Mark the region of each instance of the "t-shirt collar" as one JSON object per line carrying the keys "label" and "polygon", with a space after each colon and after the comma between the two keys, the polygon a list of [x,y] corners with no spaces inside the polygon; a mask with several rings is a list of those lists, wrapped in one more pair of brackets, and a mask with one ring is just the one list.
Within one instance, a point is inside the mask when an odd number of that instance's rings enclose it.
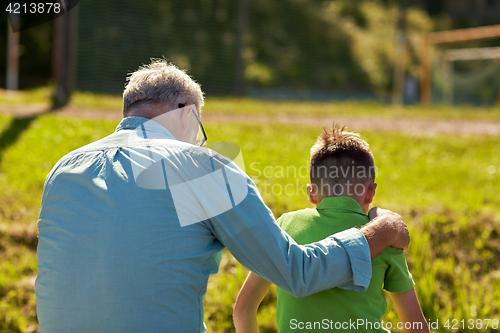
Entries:
{"label": "t-shirt collar", "polygon": [[362,210],[358,202],[353,199],[349,197],[329,197],[322,199],[317,208],[317,209],[339,210],[366,215]]}

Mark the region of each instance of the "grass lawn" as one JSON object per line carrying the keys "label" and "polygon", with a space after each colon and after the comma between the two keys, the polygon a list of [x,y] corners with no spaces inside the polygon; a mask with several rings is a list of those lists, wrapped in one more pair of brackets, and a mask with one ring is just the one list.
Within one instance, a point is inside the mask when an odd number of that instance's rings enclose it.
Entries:
{"label": "grass lawn", "polygon": [[[500,151],[500,140],[496,137],[468,137],[444,136],[424,137],[385,133],[363,132],[361,136],[369,142],[378,166],[377,189],[374,204],[400,213],[408,224],[413,241],[406,254],[423,310],[428,319],[445,324],[447,319],[471,319],[494,318],[499,317],[500,277],[498,273],[500,268],[500,199],[495,194],[500,185],[500,155],[493,153]],[[276,217],[287,211],[310,207],[306,194],[308,152],[320,129],[301,126],[289,126],[279,129],[279,135],[272,126],[234,124],[230,127],[207,123],[208,130],[216,129],[212,135],[215,141],[231,138],[242,147],[247,172],[257,183],[265,201],[272,209]],[[207,308],[215,311],[213,318],[217,324],[223,318],[230,322],[230,306],[235,300],[234,284],[228,283],[226,277],[214,277],[211,282],[215,286],[209,291]],[[262,332],[274,330],[272,315],[275,299],[271,294],[265,301],[261,314]],[[236,272],[232,278],[242,284],[240,276],[245,275],[234,261],[227,259],[221,268],[221,272]],[[395,326],[398,321],[394,311],[391,307],[386,316]],[[223,316],[220,311],[221,306],[212,304],[218,301],[227,304],[228,312]],[[213,329],[219,332],[230,332],[232,329],[223,329],[216,324]],[[438,331],[450,331],[442,325]]]}
{"label": "grass lawn", "polygon": [[[413,136],[394,133],[364,132],[360,135],[369,142],[378,166],[376,205],[400,212],[409,226],[413,242],[406,254],[426,318],[440,323],[439,332],[457,331],[443,326],[448,319],[500,319],[500,198],[497,194],[500,182],[500,137],[482,136]],[[0,113],[0,237],[0,332],[27,332],[36,330],[35,299],[31,284],[36,274],[36,223],[45,177],[57,160],[71,150],[107,135],[117,126],[115,122],[62,117],[49,114],[30,119],[17,119]],[[280,125],[279,129],[266,124],[220,123],[208,121],[205,125],[211,140],[236,142],[242,149],[247,173],[258,185],[265,201],[277,217],[284,212],[309,206],[304,190],[307,179],[308,152],[321,128],[296,125]],[[476,119],[498,120],[500,112],[494,109],[409,108],[398,110],[382,106],[374,107],[353,103],[321,103],[321,109],[314,103],[278,103],[261,101],[226,99],[209,99],[206,110],[212,112],[257,113],[264,111],[305,115],[326,112],[345,112],[362,116],[372,115],[392,117],[401,117],[411,111],[412,117]],[[231,317],[233,302],[247,272],[226,252],[219,273],[211,278],[205,303],[207,324],[210,332],[233,332]],[[275,332],[274,311],[275,296],[272,292],[266,299],[259,313],[262,332]],[[390,305],[386,319],[396,323],[397,318]],[[475,329],[470,331],[494,331],[490,329]]]}
{"label": "grass lawn", "polygon": [[[210,97],[205,100],[204,111],[214,114],[259,115],[306,116],[370,117],[451,120],[490,121],[500,121],[500,107],[476,107],[468,105],[455,106],[441,105],[435,105],[431,107],[416,105],[400,107],[394,107],[377,102],[359,102],[355,101],[327,102],[281,101],[259,100],[247,98],[226,98]],[[80,109],[101,110],[120,113],[122,109],[122,99],[120,95],[99,94],[84,92],[75,92],[72,96],[69,106]],[[49,87],[45,87],[13,93],[0,89],[0,106],[18,106],[34,104],[44,105],[48,108],[53,88]]]}

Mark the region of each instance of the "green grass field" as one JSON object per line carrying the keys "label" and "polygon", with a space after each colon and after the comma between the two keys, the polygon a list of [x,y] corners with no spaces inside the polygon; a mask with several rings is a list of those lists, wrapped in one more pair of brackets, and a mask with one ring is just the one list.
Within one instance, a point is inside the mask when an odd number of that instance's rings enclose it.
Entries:
{"label": "green grass field", "polygon": [[[333,103],[329,102],[306,102],[259,100],[247,98],[229,98],[207,97],[203,111],[211,114],[258,115],[303,116],[377,117],[385,119],[398,118],[447,120],[500,121],[500,108],[485,108],[468,105],[455,106],[439,105],[431,107],[416,105],[395,108],[378,102],[369,102],[346,101]],[[98,94],[83,92],[76,92],[71,96],[70,106],[75,108],[89,110],[101,110],[120,113],[122,108],[122,99],[120,95]],[[48,109],[50,105],[50,97],[54,88],[48,87],[44,87],[31,90],[13,93],[0,92],[0,106],[11,106],[16,107],[28,105],[37,105],[44,106]]]}
{"label": "green grass field", "polygon": [[[439,321],[439,332],[495,332],[491,327],[468,329],[468,320],[500,319],[500,198],[497,194],[500,187],[500,137],[484,136],[463,137],[446,135],[423,136],[365,131],[360,134],[369,142],[378,166],[376,205],[400,212],[410,228],[412,242],[406,254],[424,313],[431,322]],[[28,332],[36,330],[35,298],[32,285],[36,272],[36,223],[45,177],[57,160],[69,151],[109,134],[116,128],[116,122],[63,117],[47,113],[35,118],[19,119],[0,113],[0,239],[0,332]],[[307,179],[308,152],[321,128],[297,125],[280,125],[278,129],[270,124],[224,123],[209,121],[204,124],[210,140],[235,142],[242,148],[247,173],[256,181],[266,202],[277,217],[285,212],[309,206],[304,190]],[[326,115],[330,109],[335,116],[347,111],[350,116],[411,117],[434,119],[500,120],[498,109],[454,108],[441,107],[426,109],[419,107],[396,110],[385,106],[350,102],[338,103],[323,103],[321,109],[314,103],[274,102],[228,99],[209,99],[204,111],[250,114],[269,113],[311,115]],[[225,251],[219,273],[211,278],[205,304],[206,322],[210,332],[233,332],[231,316],[234,300],[247,272]],[[274,317],[275,294],[271,293],[265,300],[259,313],[262,332],[276,332]],[[23,95],[13,102],[0,95],[0,105],[23,105],[27,103],[44,103],[43,91],[37,91],[42,97]],[[99,96],[76,94],[73,106],[92,108]],[[447,320],[465,320],[466,329],[462,330],[443,327]],[[121,109],[114,96],[107,96],[109,109]],[[386,320],[399,321],[390,304]],[[287,193],[281,192],[288,184]]]}

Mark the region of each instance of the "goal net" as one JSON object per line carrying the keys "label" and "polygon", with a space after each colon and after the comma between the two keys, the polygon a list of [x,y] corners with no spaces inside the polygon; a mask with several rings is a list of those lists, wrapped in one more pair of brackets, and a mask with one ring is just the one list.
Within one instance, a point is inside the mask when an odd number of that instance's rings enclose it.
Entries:
{"label": "goal net", "polygon": [[485,47],[479,48],[448,49],[439,53],[439,61],[434,64],[434,73],[433,78],[435,83],[433,87],[437,92],[434,97],[444,103],[453,104],[492,105],[499,102],[500,80],[500,47]]}

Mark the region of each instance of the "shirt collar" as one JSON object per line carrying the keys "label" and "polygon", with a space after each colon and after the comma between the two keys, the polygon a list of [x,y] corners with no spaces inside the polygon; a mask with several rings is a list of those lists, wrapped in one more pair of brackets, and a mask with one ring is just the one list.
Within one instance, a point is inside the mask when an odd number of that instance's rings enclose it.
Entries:
{"label": "shirt collar", "polygon": [[361,207],[358,202],[353,199],[349,197],[328,197],[323,199],[322,199],[320,203],[316,209],[320,210],[324,209],[327,210],[343,211],[361,214],[365,216],[367,215],[362,211]]}
{"label": "shirt collar", "polygon": [[147,123],[147,126],[142,126],[146,132],[152,132],[161,134],[165,136],[169,139],[177,140],[166,128],[155,121],[142,117],[126,117],[121,120],[117,127],[115,131],[116,132],[123,130],[134,130],[138,127]]}

